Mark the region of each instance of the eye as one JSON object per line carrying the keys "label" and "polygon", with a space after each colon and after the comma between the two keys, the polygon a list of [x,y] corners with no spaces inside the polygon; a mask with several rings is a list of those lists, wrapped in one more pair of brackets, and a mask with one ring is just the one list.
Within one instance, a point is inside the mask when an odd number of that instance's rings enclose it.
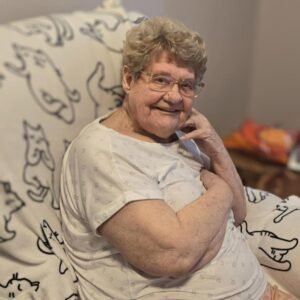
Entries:
{"label": "eye", "polygon": [[184,80],[180,82],[180,88],[186,91],[193,91],[195,88],[195,82],[191,80]]}
{"label": "eye", "polygon": [[170,77],[159,75],[154,75],[152,78],[152,82],[158,85],[162,86],[166,86],[171,85],[169,84],[173,81],[172,80]]}

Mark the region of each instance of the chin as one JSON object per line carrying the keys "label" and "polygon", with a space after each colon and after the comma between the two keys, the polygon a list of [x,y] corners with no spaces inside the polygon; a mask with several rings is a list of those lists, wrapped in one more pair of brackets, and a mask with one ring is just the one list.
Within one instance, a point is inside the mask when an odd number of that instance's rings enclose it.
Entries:
{"label": "chin", "polygon": [[159,122],[156,124],[144,124],[143,129],[150,134],[162,140],[168,140],[173,137],[177,129],[178,130],[180,127],[180,122]]}
{"label": "chin", "polygon": [[160,139],[165,140],[170,140],[173,136],[175,133],[177,129],[177,128],[173,130],[168,130],[160,129],[154,132],[151,133]]}

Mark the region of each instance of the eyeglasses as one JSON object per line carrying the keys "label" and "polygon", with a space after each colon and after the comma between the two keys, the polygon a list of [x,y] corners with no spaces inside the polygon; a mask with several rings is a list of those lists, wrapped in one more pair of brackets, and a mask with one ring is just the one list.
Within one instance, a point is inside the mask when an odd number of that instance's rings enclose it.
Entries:
{"label": "eyeglasses", "polygon": [[149,84],[149,88],[154,91],[161,92],[167,92],[171,91],[174,85],[177,84],[180,94],[185,97],[190,98],[196,98],[198,97],[200,93],[202,88],[204,87],[204,83],[200,83],[192,79],[184,79],[176,80],[172,77],[170,75],[162,74],[157,74],[150,72],[143,72],[143,71],[140,73],[148,77],[147,83]]}

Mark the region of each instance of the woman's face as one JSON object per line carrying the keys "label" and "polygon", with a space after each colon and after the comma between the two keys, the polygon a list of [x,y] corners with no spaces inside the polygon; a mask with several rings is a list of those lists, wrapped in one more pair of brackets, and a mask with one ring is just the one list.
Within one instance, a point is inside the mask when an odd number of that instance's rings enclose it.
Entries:
{"label": "woman's face", "polygon": [[[127,93],[127,97],[124,103],[124,107],[127,111],[135,131],[153,135],[162,139],[168,139],[176,130],[181,128],[191,113],[193,99],[180,95],[177,83],[172,88],[169,92],[162,92],[154,91],[149,87],[148,78],[142,74],[138,79],[133,79],[129,70],[124,67],[123,84],[124,89]],[[144,71],[154,74],[160,74],[172,77],[176,80],[194,80],[195,76],[192,70],[170,59],[170,57],[166,52],[162,52]]]}

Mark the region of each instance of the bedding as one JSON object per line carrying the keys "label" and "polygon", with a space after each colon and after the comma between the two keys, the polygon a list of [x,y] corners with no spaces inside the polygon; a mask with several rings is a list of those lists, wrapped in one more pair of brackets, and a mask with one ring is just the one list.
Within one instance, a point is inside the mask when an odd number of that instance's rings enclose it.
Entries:
{"label": "bedding", "polygon": [[64,243],[62,239],[58,200],[59,194],[59,178],[61,162],[64,152],[71,140],[85,124],[119,105],[123,94],[120,83],[121,50],[125,32],[143,17],[140,13],[127,12],[118,1],[103,1],[103,5],[91,11],[79,11],[72,13],[43,16],[0,25],[0,42],[1,46],[0,59],[0,132],[1,140],[0,165],[0,299],[78,299],[76,283],[78,280],[64,252]]}
{"label": "bedding", "polygon": [[252,250],[267,273],[269,281],[291,294],[300,299],[300,290],[299,286],[300,270],[300,253],[299,244],[300,232],[299,228],[300,212],[300,197],[293,195],[283,199],[271,193],[257,189],[245,187],[245,192],[248,200],[247,205],[247,215],[246,219],[240,226],[240,230],[245,236]]}

